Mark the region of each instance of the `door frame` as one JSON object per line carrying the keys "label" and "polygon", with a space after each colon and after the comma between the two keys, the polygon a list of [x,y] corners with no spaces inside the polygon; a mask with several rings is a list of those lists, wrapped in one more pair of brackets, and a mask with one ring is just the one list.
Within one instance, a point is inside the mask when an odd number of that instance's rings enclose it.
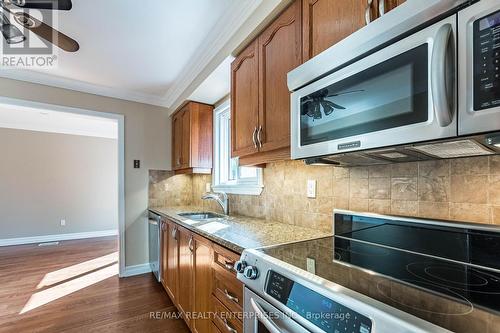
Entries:
{"label": "door frame", "polygon": [[124,122],[125,118],[123,114],[104,112],[91,110],[80,108],[37,102],[20,99],[4,97],[0,97],[0,106],[4,107],[19,108],[19,107],[35,109],[42,111],[46,110],[77,114],[111,119],[117,121],[118,127],[118,223],[119,245],[119,277],[125,276],[125,190],[125,147]]}

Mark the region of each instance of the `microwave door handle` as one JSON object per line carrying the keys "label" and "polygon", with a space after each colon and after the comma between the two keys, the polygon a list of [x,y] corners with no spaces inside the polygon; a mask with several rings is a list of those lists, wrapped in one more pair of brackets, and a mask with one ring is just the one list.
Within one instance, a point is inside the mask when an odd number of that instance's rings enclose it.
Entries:
{"label": "microwave door handle", "polygon": [[261,306],[252,298],[250,298],[250,302],[252,307],[256,314],[256,319],[260,321],[269,331],[271,333],[280,333],[282,332],[268,317],[265,313]]}
{"label": "microwave door handle", "polygon": [[452,31],[452,27],[449,23],[440,27],[435,37],[431,60],[431,92],[438,124],[442,127],[448,126],[452,120],[451,98],[448,93],[447,84],[447,79],[448,75],[447,70],[447,61],[452,61],[452,59],[447,59],[447,54],[450,38]]}

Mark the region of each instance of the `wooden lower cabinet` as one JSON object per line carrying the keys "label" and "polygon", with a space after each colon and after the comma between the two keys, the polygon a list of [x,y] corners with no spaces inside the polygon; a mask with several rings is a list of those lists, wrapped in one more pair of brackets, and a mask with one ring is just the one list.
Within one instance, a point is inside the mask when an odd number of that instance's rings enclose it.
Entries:
{"label": "wooden lower cabinet", "polygon": [[240,258],[238,254],[220,246],[205,238],[178,225],[172,221],[167,220],[162,223],[163,240],[162,247],[162,264],[163,279],[162,284],[175,305],[182,314],[185,321],[193,333],[234,333],[233,328],[238,332],[242,332],[242,317],[243,285],[236,277],[236,273],[233,268],[234,262]]}
{"label": "wooden lower cabinet", "polygon": [[198,235],[194,235],[193,239],[194,254],[193,252],[194,294],[194,309],[197,315],[193,320],[192,327],[192,332],[201,333],[210,332],[211,319],[209,314],[211,310],[212,273],[212,266],[213,256],[212,245],[210,241]]}
{"label": "wooden lower cabinet", "polygon": [[177,304],[178,310],[182,312],[187,325],[191,327],[191,315],[194,309],[193,276],[193,236],[191,232],[183,228],[179,228],[179,257],[178,272],[179,286]]}

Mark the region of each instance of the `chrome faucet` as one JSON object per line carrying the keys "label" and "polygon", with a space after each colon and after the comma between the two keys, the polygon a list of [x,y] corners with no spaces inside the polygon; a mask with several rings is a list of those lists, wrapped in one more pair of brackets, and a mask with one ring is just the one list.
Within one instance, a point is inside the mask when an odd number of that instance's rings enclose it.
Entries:
{"label": "chrome faucet", "polygon": [[228,215],[229,213],[228,197],[226,193],[221,191],[219,192],[207,193],[202,196],[201,199],[206,200],[215,200],[221,207],[225,215]]}

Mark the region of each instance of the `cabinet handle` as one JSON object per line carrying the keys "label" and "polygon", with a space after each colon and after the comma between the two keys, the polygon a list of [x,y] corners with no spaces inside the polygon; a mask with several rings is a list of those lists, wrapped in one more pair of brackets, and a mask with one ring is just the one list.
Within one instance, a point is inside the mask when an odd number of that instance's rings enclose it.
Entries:
{"label": "cabinet handle", "polygon": [[227,330],[231,333],[238,333],[237,330],[232,327],[228,322],[226,318],[224,318],[223,321]]}
{"label": "cabinet handle", "polygon": [[373,0],[367,0],[367,6],[365,10],[365,19],[367,26],[372,20],[371,12]]}
{"label": "cabinet handle", "polygon": [[234,262],[225,260],[225,261],[224,265],[226,269],[231,270],[235,269],[234,268]]}
{"label": "cabinet handle", "polygon": [[262,129],[262,125],[260,125],[258,130],[257,133],[257,140],[259,144],[259,148],[262,148],[262,142],[261,137]]}
{"label": "cabinet handle", "polygon": [[225,296],[230,300],[236,303],[239,303],[239,299],[236,297],[230,294],[227,289],[224,289]]}
{"label": "cabinet handle", "polygon": [[162,221],[161,224],[161,229],[162,231],[166,231],[167,227],[166,229],[166,223]]}
{"label": "cabinet handle", "polygon": [[255,127],[253,132],[252,135],[252,139],[254,146],[254,148],[258,148],[256,139],[257,127]]}
{"label": "cabinet handle", "polygon": [[378,8],[379,12],[379,15],[382,16],[385,14],[385,0],[379,0],[379,4]]}
{"label": "cabinet handle", "polygon": [[195,251],[194,250],[193,243],[193,236],[191,236],[188,243],[188,247],[191,252]]}
{"label": "cabinet handle", "polygon": [[176,241],[177,239],[177,227],[174,227],[171,234],[172,234],[172,236]]}

